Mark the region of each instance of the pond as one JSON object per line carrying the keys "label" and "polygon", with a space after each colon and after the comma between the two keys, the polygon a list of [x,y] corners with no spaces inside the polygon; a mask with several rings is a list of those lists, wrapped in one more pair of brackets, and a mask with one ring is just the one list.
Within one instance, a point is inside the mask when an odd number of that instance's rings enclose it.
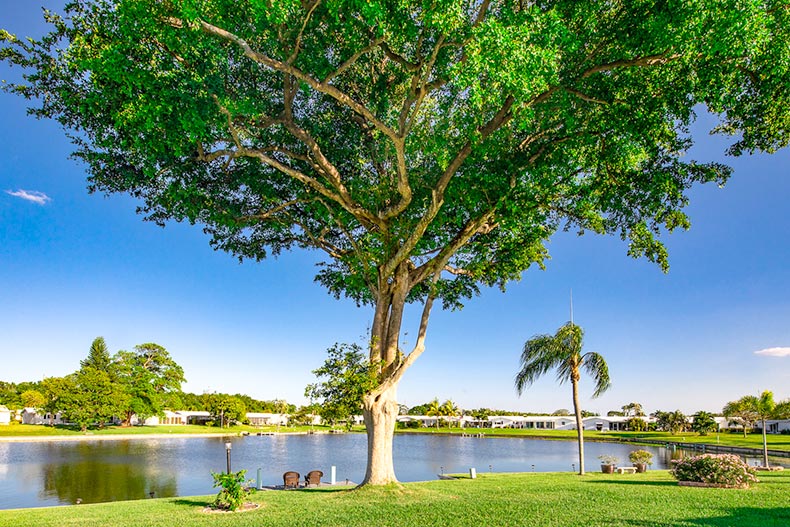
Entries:
{"label": "pond", "polygon": [[[183,436],[168,438],[31,442],[0,442],[0,509],[19,508],[164,497],[215,494],[211,472],[226,471],[225,441],[231,441],[232,470],[246,469],[248,479],[255,479],[259,468],[263,485],[282,484],[282,473],[292,469],[303,475],[315,469],[325,472],[324,481],[329,481],[330,466],[335,466],[338,482],[359,482],[364,478],[366,458],[366,436],[362,434],[316,434],[233,437],[229,438]],[[576,471],[577,454],[576,442],[517,438],[442,436],[415,434],[401,434],[395,436],[394,455],[396,474],[401,482],[437,479],[438,474],[468,472],[473,466],[479,472]],[[621,444],[585,442],[585,457],[588,471],[599,470],[598,456],[604,454],[618,456],[621,465],[627,465],[628,452],[639,447]],[[654,468],[666,468],[670,453],[664,448],[644,447],[654,453]]]}

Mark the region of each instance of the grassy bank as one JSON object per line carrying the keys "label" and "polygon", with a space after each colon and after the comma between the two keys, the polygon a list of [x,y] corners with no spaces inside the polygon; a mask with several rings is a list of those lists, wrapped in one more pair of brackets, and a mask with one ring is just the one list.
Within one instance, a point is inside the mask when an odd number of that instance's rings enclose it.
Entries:
{"label": "grassy bank", "polygon": [[[741,433],[724,433],[701,436],[695,433],[688,433],[673,435],[667,432],[608,432],[584,431],[585,440],[598,441],[635,441],[644,440],[681,443],[705,444],[762,449],[762,436],[758,433],[748,434],[745,439]],[[458,435],[464,433],[480,433],[484,435],[508,437],[529,437],[545,439],[553,439],[576,440],[576,430],[554,430],[512,429],[502,428],[492,429],[426,428],[397,430],[400,432],[407,433],[450,434]],[[785,451],[790,451],[790,435],[770,434],[767,437],[769,449]]]}
{"label": "grassy bank", "polygon": [[5,437],[19,438],[30,437],[38,438],[52,436],[70,437],[85,436],[141,435],[160,435],[164,434],[183,435],[220,434],[237,435],[244,432],[254,434],[259,432],[290,433],[328,432],[331,428],[327,426],[270,426],[260,427],[240,425],[222,429],[217,427],[212,427],[197,425],[169,425],[124,427],[118,426],[110,426],[102,428],[92,428],[85,432],[80,431],[78,427],[63,425],[54,426],[40,425],[27,425],[17,424],[13,425],[0,427],[0,438]]}
{"label": "grassy bank", "polygon": [[310,525],[315,526],[379,527],[390,526],[502,526],[525,525],[546,527],[603,526],[654,527],[658,526],[721,527],[785,527],[790,524],[790,473],[760,474],[762,482],[748,490],[679,487],[666,471],[650,471],[639,475],[614,475],[592,474],[582,477],[568,473],[482,474],[475,480],[437,481],[407,484],[402,487],[353,490],[322,489],[293,491],[264,491],[255,493],[251,499],[261,507],[254,511],[230,514],[206,514],[202,512],[210,498],[204,497],[162,499],[9,511],[0,511],[0,526],[133,526],[168,527],[173,525],[225,527]]}
{"label": "grassy bank", "polygon": [[[94,436],[166,434],[226,434],[235,435],[246,432],[253,434],[260,432],[289,433],[328,433],[331,427],[325,426],[276,426],[258,427],[241,425],[223,429],[212,427],[192,425],[170,425],[126,427],[112,426],[99,429],[90,429],[86,434],[74,426],[12,425],[0,427],[0,441],[3,437],[18,438],[43,438],[49,436],[63,436],[67,437],[86,436],[90,437]],[[757,433],[749,434],[744,439],[743,434],[725,433],[702,436],[692,433],[673,435],[667,432],[607,432],[585,431],[585,439],[589,441],[636,441],[643,440],[678,443],[704,444],[762,449],[762,435]],[[576,430],[499,429],[419,428],[417,429],[398,429],[397,433],[443,434],[458,435],[464,433],[480,433],[487,436],[510,437],[520,437],[562,440],[576,440]],[[767,439],[769,449],[790,452],[790,435],[769,434]],[[354,432],[364,432],[364,427],[354,427]]]}

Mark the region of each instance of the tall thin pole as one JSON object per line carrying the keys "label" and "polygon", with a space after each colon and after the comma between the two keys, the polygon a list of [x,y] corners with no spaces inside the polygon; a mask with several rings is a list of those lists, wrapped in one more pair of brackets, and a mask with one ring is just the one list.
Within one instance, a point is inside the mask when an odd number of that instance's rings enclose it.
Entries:
{"label": "tall thin pole", "polygon": [[570,320],[572,326],[573,324],[573,306],[572,289],[570,289]]}

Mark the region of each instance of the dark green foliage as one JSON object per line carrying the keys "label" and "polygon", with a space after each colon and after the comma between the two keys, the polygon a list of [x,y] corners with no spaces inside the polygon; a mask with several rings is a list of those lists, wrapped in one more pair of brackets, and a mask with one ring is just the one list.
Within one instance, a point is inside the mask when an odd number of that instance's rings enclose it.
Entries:
{"label": "dark green foliage", "polygon": [[112,361],[107,346],[103,337],[97,337],[91,345],[88,357],[80,362],[81,368],[92,367],[98,370],[110,373],[110,367]]}
{"label": "dark green foliage", "polygon": [[701,435],[706,435],[711,432],[718,430],[718,425],[715,420],[713,415],[705,411],[699,411],[693,415],[693,419],[690,428],[693,431]]}
{"label": "dark green foliage", "polygon": [[670,412],[656,411],[653,415],[656,419],[655,424],[657,430],[669,432],[675,435],[688,429],[689,425],[688,419],[682,411],[676,410],[677,411]]}
{"label": "dark green foliage", "polygon": [[547,257],[544,241],[560,227],[617,234],[630,243],[629,255],[646,257],[666,268],[668,255],[656,238],[661,231],[689,227],[683,209],[692,183],[725,181],[731,171],[720,163],[702,164],[682,157],[691,145],[687,127],[701,103],[721,118],[720,132],[740,135],[730,151],[775,150],[787,144],[790,119],[787,49],[789,27],[787,9],[752,0],[734,3],[594,4],[572,1],[492,4],[479,14],[480,1],[426,9],[419,3],[364,2],[276,3],[267,7],[254,1],[142,2],[97,0],[70,3],[63,17],[48,13],[54,31],[36,43],[3,32],[2,59],[27,68],[27,83],[6,88],[41,102],[34,115],[54,118],[73,131],[78,157],[88,165],[92,190],[130,193],[143,199],[141,210],[151,221],[185,220],[204,224],[215,246],[243,258],[260,258],[296,246],[321,248],[331,255],[317,279],[333,292],[372,303],[379,269],[384,269],[400,249],[422,272],[449,264],[463,273],[442,275],[432,288],[421,271],[410,298],[425,298],[431,291],[453,307],[477,291],[480,284],[504,284]]}
{"label": "dark green foliage", "polygon": [[161,415],[165,408],[166,394],[179,392],[181,383],[185,381],[183,370],[172,358],[164,347],[154,343],[146,343],[135,346],[134,352],[120,351],[112,357],[111,373],[126,393],[126,401],[120,412],[126,425],[130,424],[132,416],[136,415],[140,421],[152,416]]}
{"label": "dark green foliage", "polygon": [[214,418],[219,421],[220,427],[228,426],[236,423],[240,423],[245,419],[247,410],[243,401],[239,397],[220,394],[210,394],[207,398],[207,405],[205,410],[209,411]]}

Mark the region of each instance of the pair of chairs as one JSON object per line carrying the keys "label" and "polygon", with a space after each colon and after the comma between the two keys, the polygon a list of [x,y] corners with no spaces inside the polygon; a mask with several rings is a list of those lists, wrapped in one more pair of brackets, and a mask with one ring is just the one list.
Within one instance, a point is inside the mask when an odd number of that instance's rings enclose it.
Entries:
{"label": "pair of chairs", "polygon": [[[300,473],[293,471],[288,471],[283,474],[284,488],[299,488]],[[306,474],[304,483],[306,487],[311,486],[318,486],[321,482],[320,480],[323,475],[323,472],[319,470],[314,470]]]}

